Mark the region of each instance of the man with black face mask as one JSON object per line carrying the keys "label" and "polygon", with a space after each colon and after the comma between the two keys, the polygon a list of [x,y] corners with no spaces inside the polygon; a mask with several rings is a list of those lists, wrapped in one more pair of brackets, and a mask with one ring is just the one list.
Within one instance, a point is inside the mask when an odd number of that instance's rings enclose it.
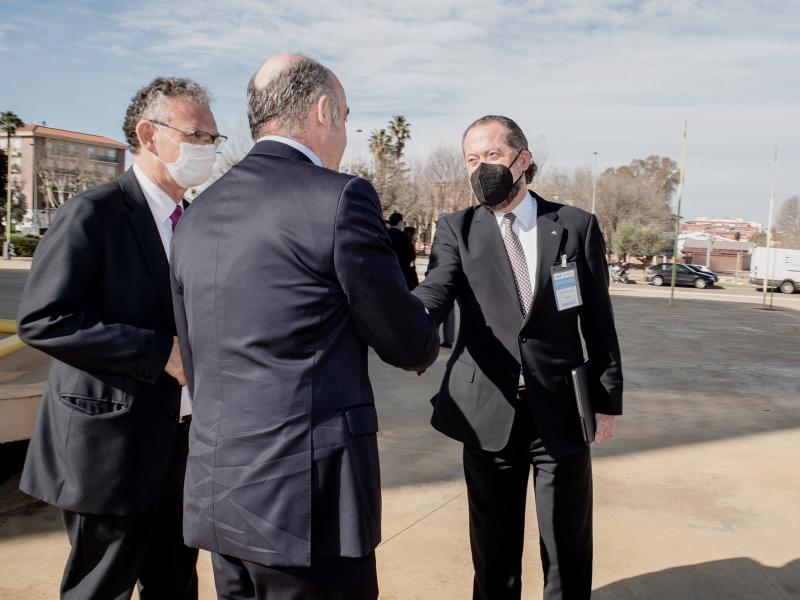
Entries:
{"label": "man with black face mask", "polygon": [[[464,444],[463,459],[469,499],[471,547],[475,572],[473,594],[475,600],[519,599],[521,594],[521,564],[528,476],[533,467],[546,600],[590,598],[592,567],[592,478],[589,442],[600,443],[614,435],[615,417],[622,411],[622,378],[620,354],[609,294],[605,245],[595,216],[574,207],[549,202],[526,188],[536,171],[524,134],[512,119],[487,115],[467,128],[462,143],[471,184],[480,205],[440,217],[425,281],[414,291],[439,325],[458,301],[462,327],[434,405],[432,424],[438,430]],[[571,384],[571,371],[585,362],[581,336],[588,352],[587,377],[596,430],[594,439],[584,433]]]}

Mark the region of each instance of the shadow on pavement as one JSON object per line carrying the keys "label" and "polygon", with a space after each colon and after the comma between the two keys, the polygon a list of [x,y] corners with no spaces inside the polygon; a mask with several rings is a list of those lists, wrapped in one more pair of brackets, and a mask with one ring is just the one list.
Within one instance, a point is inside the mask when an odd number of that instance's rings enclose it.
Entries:
{"label": "shadow on pavement", "polygon": [[[592,449],[596,457],[612,456],[777,431],[800,428],[800,411],[796,410],[800,399],[800,311],[773,312],[757,310],[750,304],[702,300],[678,300],[671,309],[665,299],[614,296],[613,301],[622,354],[625,389],[624,415],[617,420],[617,437]],[[460,462],[461,446],[432,429],[429,423],[432,410],[428,400],[436,393],[452,350],[442,349],[436,364],[420,377],[393,369],[370,354],[370,375],[375,391],[381,430],[379,436],[384,487],[463,478]]]}
{"label": "shadow on pavement", "polygon": [[642,575],[619,581],[593,591],[592,600],[762,600],[800,598],[800,559],[791,562],[780,568],[767,567],[749,558],[735,558],[679,567]]}
{"label": "shadow on pavement", "polygon": [[[708,300],[679,300],[671,310],[663,298],[613,297],[626,381],[624,414],[618,421],[617,437],[600,446],[592,446],[595,457],[614,456],[656,449],[796,428],[800,427],[800,411],[796,410],[800,393],[800,311],[771,312],[754,310],[752,305]],[[452,350],[443,349],[436,363],[421,377],[391,368],[370,352],[370,370],[379,416],[383,488],[458,480],[462,478],[461,445],[433,430],[429,423],[432,410],[428,400],[436,393]],[[9,498],[0,491],[0,536],[13,535],[8,519],[14,519],[15,510],[38,510],[36,504],[18,491],[10,509]],[[23,351],[15,359],[26,363],[5,385],[26,383],[33,374]],[[56,512],[54,518],[38,525],[61,527]],[[47,376],[44,367],[35,374],[43,380]],[[0,488],[7,491],[15,477]]]}
{"label": "shadow on pavement", "polygon": [[752,305],[708,300],[679,300],[672,309],[661,299],[614,297],[614,305],[621,345],[625,378],[625,414],[618,420],[618,436],[608,444],[595,448],[598,454],[604,456],[717,440],[800,427],[800,412],[797,407],[800,391],[800,344],[800,314],[796,311],[773,312],[754,310]]}
{"label": "shadow on pavement", "polygon": [[15,320],[17,316],[17,309],[29,272],[26,270],[15,271],[7,270],[0,270],[0,319],[10,319]]}
{"label": "shadow on pavement", "polygon": [[46,503],[26,495],[18,489],[20,476],[16,474],[0,486],[0,540],[23,536],[33,535],[55,531],[63,531],[60,510]]}

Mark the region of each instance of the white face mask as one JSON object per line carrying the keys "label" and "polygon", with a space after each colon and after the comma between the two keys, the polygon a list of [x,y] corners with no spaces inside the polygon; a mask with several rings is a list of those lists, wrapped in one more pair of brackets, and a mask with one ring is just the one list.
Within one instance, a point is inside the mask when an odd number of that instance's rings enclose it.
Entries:
{"label": "white face mask", "polygon": [[199,145],[177,142],[156,125],[156,127],[174,143],[178,144],[180,148],[179,158],[174,163],[166,163],[159,157],[155,155],[166,167],[177,185],[187,189],[202,184],[212,175],[213,167],[216,161],[216,145]]}

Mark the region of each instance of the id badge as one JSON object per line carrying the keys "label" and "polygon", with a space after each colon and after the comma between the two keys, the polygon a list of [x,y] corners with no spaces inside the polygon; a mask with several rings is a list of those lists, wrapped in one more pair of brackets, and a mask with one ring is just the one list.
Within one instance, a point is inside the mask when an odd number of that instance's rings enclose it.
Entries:
{"label": "id badge", "polygon": [[562,255],[562,264],[550,268],[558,311],[562,311],[582,305],[582,301],[580,291],[577,273],[576,262],[566,263],[566,255]]}

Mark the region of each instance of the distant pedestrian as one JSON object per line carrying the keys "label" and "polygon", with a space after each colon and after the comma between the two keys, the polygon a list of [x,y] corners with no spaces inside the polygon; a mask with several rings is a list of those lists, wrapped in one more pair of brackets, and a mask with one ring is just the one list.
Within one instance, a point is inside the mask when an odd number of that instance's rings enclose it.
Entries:
{"label": "distant pedestrian", "polygon": [[389,226],[388,233],[392,244],[392,248],[397,256],[404,278],[410,290],[415,289],[410,285],[416,278],[416,272],[413,264],[415,256],[415,252],[407,235],[402,231],[403,227],[403,215],[399,213],[392,213],[389,218]]}
{"label": "distant pedestrian", "polygon": [[406,280],[410,290],[415,289],[419,284],[418,275],[416,269],[416,253],[417,235],[416,228],[412,227],[405,227],[403,231],[407,236],[411,245],[412,253],[411,269],[407,271],[407,280]]}

